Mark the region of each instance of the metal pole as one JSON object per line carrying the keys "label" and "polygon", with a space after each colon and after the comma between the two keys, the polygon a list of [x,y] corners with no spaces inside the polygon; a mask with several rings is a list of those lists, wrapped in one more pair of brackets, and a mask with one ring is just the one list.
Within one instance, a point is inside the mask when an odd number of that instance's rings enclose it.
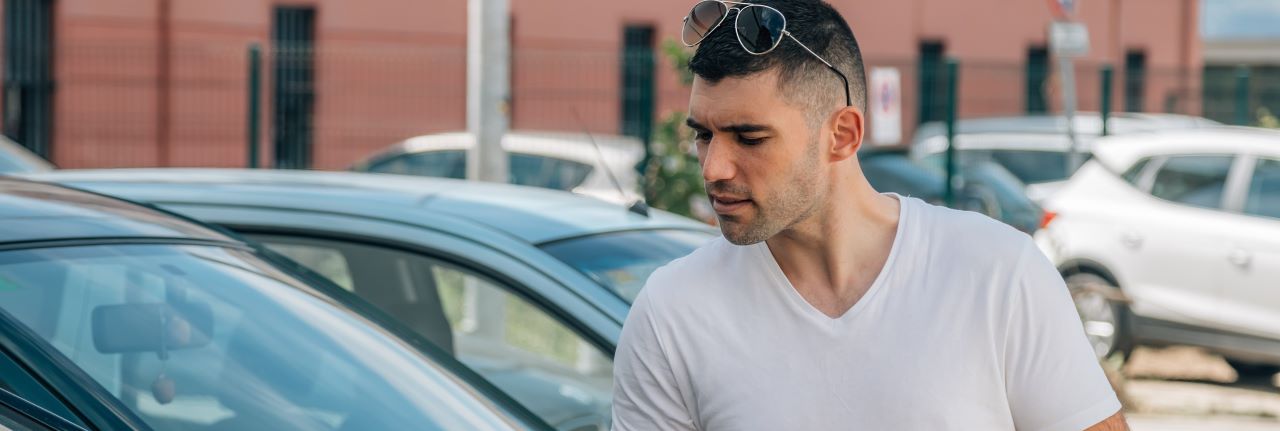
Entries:
{"label": "metal pole", "polygon": [[1063,92],[1063,104],[1067,135],[1069,144],[1069,150],[1066,167],[1068,174],[1073,173],[1082,162],[1076,134],[1074,121],[1077,98],[1075,86],[1073,58],[1065,55],[1058,55],[1058,62]]}
{"label": "metal pole", "polygon": [[958,173],[955,158],[955,144],[957,107],[958,101],[957,97],[958,91],[958,60],[949,57],[946,62],[947,85],[946,92],[946,114],[945,119],[947,139],[946,158],[946,173],[944,195],[945,204],[949,207],[955,207],[955,181]]}
{"label": "metal pole", "polygon": [[1101,69],[1101,98],[1100,103],[1101,125],[1101,136],[1109,136],[1109,118],[1111,114],[1113,70],[1112,65],[1103,65]]}
{"label": "metal pole", "polygon": [[1250,71],[1248,67],[1244,65],[1239,65],[1236,69],[1236,86],[1235,109],[1235,119],[1234,124],[1243,126],[1249,124],[1249,91]]}
{"label": "metal pole", "polygon": [[[468,0],[467,122],[468,131],[475,141],[469,150],[466,160],[467,176],[469,180],[502,183],[508,182],[508,160],[500,141],[508,130],[509,64],[508,13],[509,7],[508,0]],[[472,277],[466,277],[464,284],[465,309],[473,312],[472,337],[499,342],[505,339],[507,294]]]}
{"label": "metal pole", "polygon": [[247,144],[248,151],[247,167],[253,169],[258,168],[259,164],[260,117],[261,65],[261,47],[257,42],[249,45],[248,56],[248,95]]}
{"label": "metal pole", "polygon": [[508,128],[509,66],[508,12],[509,8],[508,0],[469,0],[468,17],[467,127],[476,144],[470,148],[467,159],[467,179],[504,183],[508,180],[508,160],[501,141]]}

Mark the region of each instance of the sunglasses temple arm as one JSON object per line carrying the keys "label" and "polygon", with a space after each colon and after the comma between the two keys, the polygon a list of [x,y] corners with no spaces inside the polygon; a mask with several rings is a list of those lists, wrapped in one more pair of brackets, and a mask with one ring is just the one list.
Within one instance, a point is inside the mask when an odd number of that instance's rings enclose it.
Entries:
{"label": "sunglasses temple arm", "polygon": [[827,67],[839,76],[843,83],[843,86],[846,97],[846,106],[852,106],[848,80],[846,76],[822,57],[817,54],[796,38],[788,31],[783,31],[784,34],[820,61]]}

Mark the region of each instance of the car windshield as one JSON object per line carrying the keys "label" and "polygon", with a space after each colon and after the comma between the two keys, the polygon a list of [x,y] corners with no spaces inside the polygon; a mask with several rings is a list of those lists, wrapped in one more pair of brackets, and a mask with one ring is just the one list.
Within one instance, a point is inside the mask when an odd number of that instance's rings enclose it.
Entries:
{"label": "car windshield", "polygon": [[52,166],[47,162],[13,142],[0,138],[0,173],[20,173],[39,172],[51,170]]}
{"label": "car windshield", "polygon": [[[1068,153],[1057,151],[1019,150],[960,150],[959,157],[965,162],[978,162],[986,160],[994,161],[1002,166],[1025,184],[1034,184],[1064,180],[1071,176],[1066,167]],[[932,166],[941,170],[945,164],[945,153],[938,153],[929,156],[925,161]],[[1084,160],[1091,158],[1091,154],[1087,152],[1082,154]]]}
{"label": "car windshield", "polygon": [[658,268],[677,258],[685,256],[716,236],[708,232],[689,230],[639,230],[595,235],[548,243],[541,246],[543,250],[587,275],[629,303],[635,299],[650,274]]}
{"label": "car windshield", "polygon": [[0,251],[0,310],[24,325],[72,361],[154,430],[227,430],[250,429],[331,430],[404,429],[511,429],[488,402],[444,369],[311,288],[244,250],[210,246],[153,244],[147,245],[99,245]]}

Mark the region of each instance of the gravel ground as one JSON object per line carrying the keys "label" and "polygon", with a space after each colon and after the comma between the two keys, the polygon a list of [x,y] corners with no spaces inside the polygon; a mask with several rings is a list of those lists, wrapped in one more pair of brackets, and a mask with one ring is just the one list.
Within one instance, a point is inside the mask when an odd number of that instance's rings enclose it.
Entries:
{"label": "gravel ground", "polygon": [[1240,381],[1232,368],[1219,356],[1208,354],[1199,349],[1186,347],[1172,347],[1160,349],[1139,348],[1124,366],[1121,373],[1112,373],[1126,405],[1126,414],[1133,431],[1169,430],[1174,431],[1191,430],[1280,430],[1280,376],[1273,376],[1271,380],[1259,379]]}

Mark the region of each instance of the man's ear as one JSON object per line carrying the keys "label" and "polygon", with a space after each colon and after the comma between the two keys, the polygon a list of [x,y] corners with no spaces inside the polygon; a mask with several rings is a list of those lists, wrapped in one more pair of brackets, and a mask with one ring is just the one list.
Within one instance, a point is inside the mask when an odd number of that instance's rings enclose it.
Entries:
{"label": "man's ear", "polygon": [[862,143],[864,135],[864,114],[858,107],[846,106],[833,114],[831,131],[833,140],[830,150],[830,157],[832,161],[842,161],[855,156]]}

